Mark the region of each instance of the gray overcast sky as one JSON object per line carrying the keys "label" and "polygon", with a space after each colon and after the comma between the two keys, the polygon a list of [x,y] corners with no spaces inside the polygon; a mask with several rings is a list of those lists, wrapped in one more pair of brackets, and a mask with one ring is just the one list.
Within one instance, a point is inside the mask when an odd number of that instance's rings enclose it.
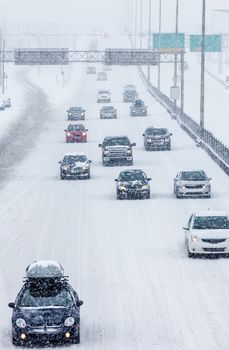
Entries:
{"label": "gray overcast sky", "polygon": [[[51,31],[62,32],[89,32],[94,29],[112,31],[123,31],[124,27],[128,25],[129,20],[128,16],[130,4],[130,0],[0,0],[0,22],[5,21],[8,31],[12,30],[21,31],[47,32]],[[180,0],[180,30],[188,32],[196,31],[200,31],[201,11],[201,0]],[[229,26],[229,20],[226,15],[213,13],[212,8],[229,8],[229,0],[206,0],[207,8],[207,18],[208,20],[207,31],[212,32],[228,31]],[[174,31],[175,4],[176,0],[162,0],[163,10],[162,31]],[[158,23],[158,0],[152,0],[153,24],[153,28],[156,32]],[[148,0],[143,0],[144,8],[144,21],[146,27],[147,19]],[[139,5],[141,0],[138,0]]]}

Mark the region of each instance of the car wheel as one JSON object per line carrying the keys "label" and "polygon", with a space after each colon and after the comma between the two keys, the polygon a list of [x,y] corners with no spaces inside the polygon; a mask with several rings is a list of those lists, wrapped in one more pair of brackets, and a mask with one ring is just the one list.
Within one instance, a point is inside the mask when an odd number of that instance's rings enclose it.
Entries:
{"label": "car wheel", "polygon": [[117,192],[117,200],[123,200],[125,198]]}
{"label": "car wheel", "polygon": [[148,199],[150,199],[150,192],[147,193],[145,198]]}
{"label": "car wheel", "polygon": [[146,151],[149,151],[150,149],[148,145],[146,143],[144,146]]}
{"label": "car wheel", "polygon": [[20,340],[18,340],[13,337],[12,336],[12,341],[13,345],[18,346],[22,346],[23,345]]}
{"label": "car wheel", "polygon": [[170,142],[167,146],[167,150],[170,151],[171,149],[171,144]]}
{"label": "car wheel", "polygon": [[91,175],[90,177],[90,173],[89,171],[87,178],[88,179],[90,179]]}
{"label": "car wheel", "polygon": [[178,192],[176,188],[175,191],[176,198],[180,199],[181,197]]}
{"label": "car wheel", "polygon": [[64,180],[65,178],[61,173],[60,176],[60,180]]}
{"label": "car wheel", "polygon": [[129,161],[128,163],[127,161],[127,165],[132,166],[133,165],[133,161]]}
{"label": "car wheel", "polygon": [[75,344],[79,344],[80,342],[80,332],[79,330],[78,336],[74,338],[72,338],[72,343]]}

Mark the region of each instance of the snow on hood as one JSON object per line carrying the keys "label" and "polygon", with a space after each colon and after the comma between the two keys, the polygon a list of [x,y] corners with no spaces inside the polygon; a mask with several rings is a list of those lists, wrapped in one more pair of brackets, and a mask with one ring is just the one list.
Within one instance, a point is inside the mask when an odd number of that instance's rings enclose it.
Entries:
{"label": "snow on hood", "polygon": [[191,232],[192,235],[195,236],[199,238],[210,239],[228,239],[229,237],[229,229],[208,229],[204,230],[192,229]]}

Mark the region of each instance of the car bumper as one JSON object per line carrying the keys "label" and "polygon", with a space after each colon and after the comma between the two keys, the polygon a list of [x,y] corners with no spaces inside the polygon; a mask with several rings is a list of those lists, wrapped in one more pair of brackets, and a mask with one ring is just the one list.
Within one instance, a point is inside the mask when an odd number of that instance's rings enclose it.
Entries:
{"label": "car bumper", "polygon": [[143,190],[129,189],[125,191],[117,191],[117,195],[118,194],[120,198],[125,199],[138,199],[147,198],[149,196],[150,192],[149,190]]}
{"label": "car bumper", "polygon": [[108,115],[110,116],[102,114],[100,116],[101,119],[113,119],[117,118],[117,115],[116,114],[112,115]]}
{"label": "car bumper", "polygon": [[68,116],[68,120],[81,120],[85,118],[85,115],[74,115],[76,116],[70,115],[72,116]]}
{"label": "car bumper", "polygon": [[[21,343],[21,345],[31,343],[43,344],[51,342],[54,343],[61,343],[65,341],[69,342],[73,339],[79,336],[79,326],[78,324],[72,327],[67,327],[63,326],[54,328],[47,327],[46,329],[40,327],[38,328],[32,327],[28,327],[24,329],[13,330],[13,337],[16,341]],[[24,339],[21,338],[23,337]]]}
{"label": "car bumper", "polygon": [[146,142],[145,144],[148,148],[153,149],[165,149],[169,146],[170,142],[159,142],[157,143],[153,142],[155,143],[151,142]]}
{"label": "car bumper", "polygon": [[136,112],[132,111],[131,110],[131,115],[134,116],[145,116],[147,113],[147,111],[134,111]]}
{"label": "car bumper", "polygon": [[110,97],[109,99],[97,99],[97,102],[100,103],[107,103],[111,102],[111,101]]}
{"label": "car bumper", "polygon": [[67,172],[65,171],[61,172],[61,175],[66,178],[82,178],[86,177],[90,174],[90,170],[83,170],[85,171],[77,172]]}
{"label": "car bumper", "polygon": [[106,163],[116,163],[120,164],[125,163],[129,163],[133,162],[133,157],[131,156],[127,157],[117,158],[107,157],[103,157],[103,161]]}
{"label": "car bumper", "polygon": [[66,140],[66,142],[86,142],[86,138],[84,137],[67,137]]}
{"label": "car bumper", "polygon": [[194,243],[195,242],[189,242],[188,248],[190,252],[190,253],[197,254],[229,254],[229,240],[225,240],[225,242],[219,243],[214,243],[214,244],[202,242],[202,241]]}
{"label": "car bumper", "polygon": [[181,197],[209,197],[211,194],[211,189],[207,188],[203,189],[204,188],[192,189],[188,188],[184,189],[179,189],[178,187],[177,192],[177,194]]}

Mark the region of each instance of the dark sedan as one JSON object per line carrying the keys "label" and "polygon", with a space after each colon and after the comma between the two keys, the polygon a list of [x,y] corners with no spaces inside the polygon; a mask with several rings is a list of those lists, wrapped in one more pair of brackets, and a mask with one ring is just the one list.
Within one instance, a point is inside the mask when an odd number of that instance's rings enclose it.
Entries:
{"label": "dark sedan", "polygon": [[85,114],[86,110],[81,107],[71,107],[67,110],[67,114],[68,120],[85,120]]}
{"label": "dark sedan", "polygon": [[144,144],[145,150],[171,150],[171,137],[172,133],[169,133],[168,129],[164,128],[156,128],[150,127],[146,129],[144,135],[143,133],[144,140]]}
{"label": "dark sedan", "polygon": [[118,178],[114,180],[117,182],[116,188],[117,198],[118,200],[125,199],[149,199],[150,197],[150,187],[149,182],[152,178],[147,178],[146,174],[141,170],[138,170],[133,169],[129,170],[125,170],[120,173]]}
{"label": "dark sedan", "polygon": [[35,343],[40,345],[54,343],[60,343],[64,342],[71,343],[80,343],[80,306],[84,303],[79,299],[77,294],[69,284],[66,277],[64,277],[62,273],[58,274],[42,274],[41,271],[47,271],[52,264],[57,268],[57,263],[47,261],[43,262],[41,261],[30,265],[35,265],[36,274],[28,275],[22,288],[17,296],[15,303],[9,303],[9,307],[13,308],[12,321],[12,341],[14,345],[22,346],[31,345]]}
{"label": "dark sedan", "polygon": [[100,119],[112,119],[117,118],[117,109],[113,106],[103,106],[100,110]]}

